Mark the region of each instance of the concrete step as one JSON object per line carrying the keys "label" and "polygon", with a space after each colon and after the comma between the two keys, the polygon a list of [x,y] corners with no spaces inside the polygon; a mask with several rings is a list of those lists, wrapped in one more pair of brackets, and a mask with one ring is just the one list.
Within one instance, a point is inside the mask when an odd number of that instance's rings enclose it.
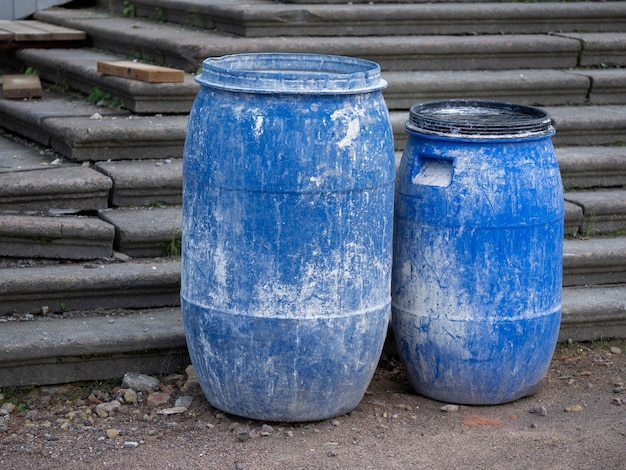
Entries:
{"label": "concrete step", "polygon": [[579,233],[584,236],[593,236],[601,234],[605,234],[618,233],[622,234],[626,233],[626,183],[623,188],[611,190],[581,191],[569,192],[565,193],[565,200],[581,208],[582,212],[582,218],[580,226]]}
{"label": "concrete step", "polygon": [[165,205],[178,205],[182,203],[182,190],[183,170],[181,158],[168,159],[158,160],[132,160],[97,162],[93,168],[109,177],[114,182],[110,194],[109,203],[110,207],[143,206],[158,204]]}
{"label": "concrete step", "polygon": [[43,308],[52,313],[67,311],[124,308],[136,309],[175,306],[179,304],[180,281],[180,262],[178,258],[158,259],[130,260],[122,263],[104,259],[98,263],[87,263],[43,265],[21,268],[6,262],[7,267],[0,268],[0,316],[15,313],[41,313]]}
{"label": "concrete step", "polygon": [[16,53],[16,56],[28,66],[36,70],[40,77],[61,87],[68,87],[89,95],[93,94],[96,88],[120,100],[125,109],[138,113],[150,114],[167,113],[188,113],[199,88],[192,74],[185,74],[185,81],[181,83],[151,83],[105,75],[97,72],[97,62],[104,61],[126,60],[126,57],[85,48],[80,49],[25,49]]}
{"label": "concrete step", "polygon": [[[384,71],[481,70],[532,69],[561,69],[574,68],[582,60],[589,66],[613,66],[626,65],[626,33],[603,33],[614,45],[613,58],[608,60],[607,53],[595,46],[588,50],[581,47],[588,42],[584,33],[574,33],[575,37],[550,34],[468,35],[425,35],[342,37],[324,37],[320,36],[284,38],[278,37],[244,38],[213,31],[184,28],[177,25],[137,18],[127,18],[110,15],[103,10],[89,8],[73,9],[54,8],[36,13],[37,19],[86,31],[92,47],[136,57],[143,60],[195,72],[205,58],[243,52],[302,52],[335,54],[361,57],[378,62]],[[602,42],[604,35],[589,36],[593,44]],[[593,51],[600,53],[602,60],[596,59]]]}
{"label": "concrete step", "polygon": [[[94,108],[83,99],[72,98],[52,91],[48,97],[38,102],[0,100],[0,126],[52,148],[73,161],[129,160],[134,159],[170,159],[182,156],[188,117],[184,115],[167,115],[139,116],[103,108]],[[544,108],[552,115],[557,131],[553,141],[557,145],[615,145],[626,140],[626,107],[614,105],[601,106],[549,106]],[[404,127],[409,111],[391,111],[396,149],[402,150],[406,141]]]}
{"label": "concrete step", "polygon": [[[180,262],[178,258],[137,259],[121,263],[110,259],[92,263],[48,264],[24,267],[20,264],[6,262],[0,273],[4,282],[0,286],[0,316],[18,313],[40,313],[44,305],[50,313],[78,310],[125,308],[151,308],[177,305],[180,285]],[[564,287],[592,285],[626,284],[626,236],[612,238],[568,239],[564,240]],[[120,227],[132,227],[132,222],[121,220]],[[157,213],[152,220],[157,220],[165,213]],[[138,226],[143,222],[134,222]]]}
{"label": "concrete step", "polygon": [[340,4],[289,4],[268,0],[212,0],[197,2],[170,0],[158,2],[158,7],[153,0],[133,0],[131,12],[125,0],[99,0],[97,4],[117,14],[131,14],[138,17],[150,18],[249,37],[284,36],[340,36],[442,35],[551,33],[557,31],[594,31],[598,32],[621,31],[626,30],[626,6],[621,2],[584,2],[525,3],[513,2],[468,4],[464,3],[373,3],[359,6]]}
{"label": "concrete step", "polygon": [[115,249],[129,256],[136,257],[180,256],[180,245],[182,221],[182,210],[180,206],[171,207],[152,207],[139,209],[135,208],[119,209],[108,209],[99,212],[99,217],[115,227]]}
{"label": "concrete step", "polygon": [[626,183],[626,147],[620,146],[581,146],[579,147],[557,147],[555,150],[559,164],[565,190],[623,187]]}
{"label": "concrete step", "polygon": [[[112,249],[131,257],[179,256],[180,252],[180,242],[182,215],[181,206],[105,209],[98,212],[100,221],[84,216],[62,217],[11,215],[0,215],[0,256],[35,258],[94,259],[111,257]],[[625,199],[626,189],[605,191],[565,193],[565,236],[588,237],[592,236],[623,235],[626,231]]]}
{"label": "concrete step", "polygon": [[569,239],[564,241],[563,264],[563,286],[568,287],[582,287],[590,285],[605,285],[626,284],[626,236],[620,236],[611,238]]}
{"label": "concrete step", "polygon": [[[626,69],[576,69],[572,70],[520,69],[517,70],[475,71],[386,72],[382,76],[388,81],[389,87],[383,92],[389,109],[408,109],[417,102],[439,99],[463,98],[467,97],[508,101],[536,105],[626,104]],[[188,113],[199,87],[191,74],[186,74],[185,83],[161,83],[157,84],[103,75],[97,72],[97,62],[101,60],[119,60],[120,56],[83,49],[25,49],[16,55],[24,64],[37,70],[41,77],[61,87],[68,87],[90,95],[97,89],[124,104],[125,108],[136,113]]]}
{"label": "concrete step", "polygon": [[88,161],[157,158],[181,157],[187,126],[187,115],[162,115],[140,116],[123,111],[93,106],[84,98],[49,90],[41,101],[18,101],[0,100],[0,126],[51,148],[73,161]]}
{"label": "concrete step", "polygon": [[611,285],[609,286],[590,286],[571,288],[565,288],[563,292],[563,305],[561,326],[558,339],[564,341],[571,339],[577,341],[585,341],[606,338],[626,338],[626,285]]}
{"label": "concrete step", "polygon": [[[3,353],[0,359],[0,387],[20,385],[39,385],[91,380],[102,380],[122,377],[128,370],[151,374],[166,374],[185,367],[190,363],[188,355],[180,308],[167,308],[136,311],[100,311],[62,318],[52,315],[30,317],[30,321],[9,321],[9,317],[0,318],[0,342],[3,346]],[[626,285],[563,288],[563,311],[559,340],[587,341],[604,338],[626,336]]]}
{"label": "concrete step", "polygon": [[32,321],[7,321],[0,325],[0,340],[3,345],[3,353],[0,359],[0,387],[19,385],[64,383],[88,380],[100,380],[121,377],[130,370],[150,374],[168,374],[184,368],[190,364],[179,308],[169,308],[137,311],[101,311],[97,314],[78,315],[67,318],[52,318],[53,316],[38,316]]}
{"label": "concrete step", "polygon": [[0,212],[45,212],[54,214],[67,213],[77,213],[83,211],[92,211],[108,207],[109,192],[112,186],[111,180],[103,174],[88,167],[68,165],[62,165],[38,170],[22,171],[0,173]]}
{"label": "concrete step", "polygon": [[383,72],[382,77],[389,82],[388,88],[383,91],[386,103],[391,110],[408,109],[414,104],[423,101],[460,98],[486,99],[513,102],[537,106],[626,104],[626,69],[583,69],[561,70],[535,69],[518,69],[514,70],[425,71],[413,72]]}
{"label": "concrete step", "polygon": [[109,258],[113,255],[113,245],[115,233],[115,227],[105,221],[91,217],[60,217],[17,215],[0,215],[0,257],[62,259],[67,260]]}

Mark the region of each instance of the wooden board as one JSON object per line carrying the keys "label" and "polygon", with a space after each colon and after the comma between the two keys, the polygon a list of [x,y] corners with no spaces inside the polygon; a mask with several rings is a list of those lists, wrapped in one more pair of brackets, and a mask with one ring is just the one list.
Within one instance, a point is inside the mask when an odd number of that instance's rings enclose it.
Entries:
{"label": "wooden board", "polygon": [[86,39],[86,33],[83,31],[67,28],[34,20],[14,21],[4,20],[0,20],[0,48],[46,47],[60,47],[67,45],[75,46],[83,43]]}
{"label": "wooden board", "polygon": [[2,95],[4,99],[42,98],[42,88],[40,80],[37,75],[2,75]]}
{"label": "wooden board", "polygon": [[130,61],[99,61],[97,64],[97,71],[102,74],[138,80],[153,83],[180,82],[184,82],[184,71],[176,69]]}

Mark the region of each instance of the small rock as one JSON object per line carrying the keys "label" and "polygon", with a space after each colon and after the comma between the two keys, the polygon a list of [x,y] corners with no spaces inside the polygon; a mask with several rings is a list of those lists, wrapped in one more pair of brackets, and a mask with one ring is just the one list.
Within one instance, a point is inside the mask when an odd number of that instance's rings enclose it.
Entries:
{"label": "small rock", "polygon": [[185,395],[178,398],[175,402],[175,407],[184,407],[188,409],[189,409],[192,403],[193,399],[193,397],[189,395]]}
{"label": "small rock", "polygon": [[250,433],[248,432],[244,432],[246,433],[238,434],[238,436],[237,436],[239,441],[241,442],[245,442],[249,440],[252,437]]}
{"label": "small rock", "polygon": [[443,406],[439,409],[444,412],[457,412],[459,409],[458,405],[448,404]]}
{"label": "small rock", "polygon": [[335,419],[331,421],[332,426],[338,427],[339,425],[340,427],[340,421]]}
{"label": "small rock", "polygon": [[583,407],[580,405],[574,405],[566,407],[565,406],[565,411],[568,412],[579,412],[583,411]]}
{"label": "small rock", "polygon": [[90,116],[90,120],[101,120],[103,118],[101,114],[97,113],[95,113]]}
{"label": "small rock", "polygon": [[536,406],[529,409],[529,413],[538,414],[541,416],[547,416],[547,409],[543,406]]}
{"label": "small rock", "polygon": [[150,392],[156,390],[159,386],[159,380],[153,377],[144,374],[130,373],[125,373],[122,383],[122,388],[130,388],[136,391],[141,391]]}
{"label": "small rock", "polygon": [[261,428],[260,434],[263,436],[267,436],[271,435],[274,431],[273,427],[267,424],[263,424]]}
{"label": "small rock", "polygon": [[626,388],[623,386],[615,386],[613,390],[614,393],[622,393]]}
{"label": "small rock", "polygon": [[611,401],[612,404],[617,406],[621,406],[623,403],[622,399],[620,398],[613,398]]}
{"label": "small rock", "polygon": [[139,443],[135,441],[125,441],[123,445],[124,447],[129,448],[137,448],[139,445]]}
{"label": "small rock", "polygon": [[623,352],[621,348],[615,346],[611,346],[613,347],[610,347],[610,352],[613,354],[622,354],[622,352]]}
{"label": "small rock", "polygon": [[149,408],[157,408],[165,405],[169,402],[170,396],[169,394],[162,392],[153,392],[148,396],[147,400],[147,404]]}
{"label": "small rock", "polygon": [[102,403],[96,405],[96,413],[99,417],[104,418],[108,417],[110,413],[117,409],[121,407],[121,404],[116,400],[110,402]]}
{"label": "small rock", "polygon": [[137,402],[138,398],[137,392],[131,388],[124,390],[123,398],[126,403],[133,403]]}
{"label": "small rock", "polygon": [[189,410],[185,407],[172,407],[174,408],[169,408],[158,411],[159,416],[160,415],[166,415],[181,414],[186,412]]}
{"label": "small rock", "polygon": [[115,439],[119,436],[120,432],[118,429],[108,429],[106,432],[106,434],[107,438],[111,440]]}
{"label": "small rock", "polygon": [[12,403],[8,402],[3,404],[0,408],[0,413],[4,415],[7,415],[12,413],[16,408],[16,406]]}

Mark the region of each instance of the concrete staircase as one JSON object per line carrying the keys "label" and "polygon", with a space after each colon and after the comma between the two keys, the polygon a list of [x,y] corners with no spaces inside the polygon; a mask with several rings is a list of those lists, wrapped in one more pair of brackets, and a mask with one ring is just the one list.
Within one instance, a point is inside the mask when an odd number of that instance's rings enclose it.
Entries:
{"label": "concrete staircase", "polygon": [[[9,73],[35,69],[47,86],[42,101],[0,101],[0,323],[0,386],[24,383],[47,383],[119,376],[131,367],[146,372],[166,372],[186,363],[185,343],[178,306],[182,168],[181,160],[188,113],[198,88],[193,78],[204,58],[240,52],[315,52],[357,56],[379,62],[389,86],[384,93],[391,114],[398,158],[405,143],[404,125],[410,105],[431,99],[468,98],[496,99],[541,106],[552,114],[557,133],[554,139],[565,187],[566,221],[563,318],[560,340],[626,337],[626,2],[487,2],[446,1],[350,2],[242,0],[101,0],[79,2],[38,12],[34,19],[87,32],[89,47],[80,49],[24,49],[2,56],[0,67]],[[131,58],[182,69],[187,73],[184,83],[154,84],[98,74],[96,62]]]}

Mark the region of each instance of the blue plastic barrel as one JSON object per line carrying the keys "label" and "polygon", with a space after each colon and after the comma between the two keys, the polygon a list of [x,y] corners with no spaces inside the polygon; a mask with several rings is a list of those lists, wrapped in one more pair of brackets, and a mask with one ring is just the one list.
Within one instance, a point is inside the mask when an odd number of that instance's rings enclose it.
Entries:
{"label": "blue plastic barrel", "polygon": [[276,421],[306,421],[323,419],[348,412],[360,402],[375,371],[385,339],[390,313],[394,179],[395,174],[393,138],[389,115],[381,91],[386,86],[377,64],[364,60],[330,55],[265,53],[236,55],[207,59],[197,79],[201,86],[190,115],[184,153],[182,276],[181,302],[188,347],[199,381],[210,404],[224,411],[253,419]]}
{"label": "blue plastic barrel", "polygon": [[554,132],[549,115],[541,109],[507,103],[475,100],[451,100],[422,103],[412,106],[406,128],[408,139],[397,174],[392,291],[393,329],[404,368],[411,386],[421,395],[445,402],[481,405],[509,402],[536,391],[549,366],[557,339],[561,314],[563,225],[564,219],[562,183],[551,139]]}

